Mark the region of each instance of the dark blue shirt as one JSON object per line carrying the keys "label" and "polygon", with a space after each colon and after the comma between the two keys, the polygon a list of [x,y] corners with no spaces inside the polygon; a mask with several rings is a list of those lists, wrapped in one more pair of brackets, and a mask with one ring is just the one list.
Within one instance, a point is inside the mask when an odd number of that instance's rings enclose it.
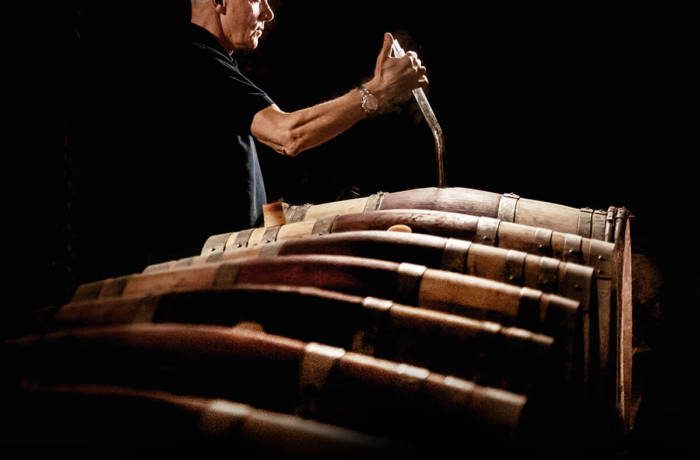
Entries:
{"label": "dark blue shirt", "polygon": [[262,206],[266,201],[265,187],[258,160],[255,141],[250,132],[251,123],[255,114],[274,103],[268,95],[242,74],[235,61],[208,31],[196,25],[190,24],[190,46],[186,72],[188,91],[188,106],[187,141],[189,153],[200,165],[192,170],[204,176],[194,181],[207,192],[205,197],[198,193],[199,204],[209,217],[201,224],[209,234],[228,232],[260,225],[262,221]]}

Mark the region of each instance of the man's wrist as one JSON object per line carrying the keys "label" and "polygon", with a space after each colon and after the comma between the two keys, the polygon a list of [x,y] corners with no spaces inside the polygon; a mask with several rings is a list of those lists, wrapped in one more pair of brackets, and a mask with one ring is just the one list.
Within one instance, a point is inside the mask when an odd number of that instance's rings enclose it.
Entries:
{"label": "man's wrist", "polygon": [[364,112],[369,116],[376,115],[379,111],[379,100],[369,88],[363,84],[358,87],[361,97],[361,107]]}

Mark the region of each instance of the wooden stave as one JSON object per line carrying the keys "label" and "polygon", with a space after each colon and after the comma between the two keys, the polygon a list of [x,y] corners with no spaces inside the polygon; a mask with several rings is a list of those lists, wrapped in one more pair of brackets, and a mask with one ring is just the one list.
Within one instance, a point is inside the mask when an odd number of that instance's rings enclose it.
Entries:
{"label": "wooden stave", "polygon": [[251,326],[269,333],[308,342],[317,342],[384,359],[402,362],[473,381],[478,384],[525,392],[537,381],[565,378],[559,368],[550,337],[523,330],[398,304],[371,298],[365,298],[305,287],[250,285],[211,291],[197,291],[69,304],[57,311],[53,318],[53,324],[60,328],[137,322],[207,324],[226,326]]}
{"label": "wooden stave", "polygon": [[[156,389],[201,397],[232,399],[266,410],[290,413],[374,435],[412,441],[423,429],[457,419],[466,426],[503,439],[509,439],[519,430],[519,420],[526,403],[526,397],[501,390],[477,386],[470,382],[429,372],[423,369],[351,353],[342,350],[244,330],[176,325],[131,325],[125,326],[64,331],[37,337],[26,337],[3,343],[1,349],[10,375],[42,384],[107,384]],[[359,415],[350,420],[336,414],[357,409],[363,398],[373,401],[374,405],[366,408],[374,418],[365,422]],[[398,413],[398,404],[404,408],[404,415],[413,414],[411,419],[392,418]],[[234,365],[238,372],[235,376],[229,372]],[[392,401],[386,395],[395,395]]]}
{"label": "wooden stave", "polygon": [[279,455],[312,455],[367,454],[399,452],[407,447],[360,433],[298,417],[262,410],[235,402],[178,395],[158,391],[121,387],[78,384],[74,385],[26,385],[14,393],[4,395],[4,420],[12,420],[2,431],[0,442],[11,443],[16,446],[40,444],[44,446],[59,445],[83,446],[117,442],[126,447],[162,445],[173,446],[214,446],[234,449],[238,453],[273,453]]}

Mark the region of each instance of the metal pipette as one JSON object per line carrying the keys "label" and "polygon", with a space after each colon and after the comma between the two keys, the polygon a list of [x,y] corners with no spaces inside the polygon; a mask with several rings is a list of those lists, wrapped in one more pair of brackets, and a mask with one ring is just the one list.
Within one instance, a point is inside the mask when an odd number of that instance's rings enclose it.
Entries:
{"label": "metal pipette", "polygon": [[[417,88],[412,91],[414,97],[426,121],[430,127],[434,137],[436,152],[436,157],[438,172],[438,187],[445,187],[444,152],[444,137],[442,129],[439,124],[425,93],[422,88]],[[394,39],[392,45],[392,49],[394,56],[399,58],[404,56],[405,52],[398,41]]]}

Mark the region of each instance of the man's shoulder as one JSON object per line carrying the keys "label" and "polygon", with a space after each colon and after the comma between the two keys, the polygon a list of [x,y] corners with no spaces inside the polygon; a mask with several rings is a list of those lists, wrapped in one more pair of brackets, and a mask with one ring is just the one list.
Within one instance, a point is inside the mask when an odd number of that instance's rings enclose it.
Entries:
{"label": "man's shoulder", "polygon": [[227,54],[216,48],[208,44],[207,44],[192,40],[188,45],[188,52],[193,58],[197,59],[214,60],[221,63],[223,65],[231,65],[231,59]]}
{"label": "man's shoulder", "polygon": [[232,77],[239,78],[240,72],[229,57],[217,50],[200,43],[191,42],[187,51],[184,64],[186,66],[185,73],[201,76],[210,79],[219,77],[224,78]]}

